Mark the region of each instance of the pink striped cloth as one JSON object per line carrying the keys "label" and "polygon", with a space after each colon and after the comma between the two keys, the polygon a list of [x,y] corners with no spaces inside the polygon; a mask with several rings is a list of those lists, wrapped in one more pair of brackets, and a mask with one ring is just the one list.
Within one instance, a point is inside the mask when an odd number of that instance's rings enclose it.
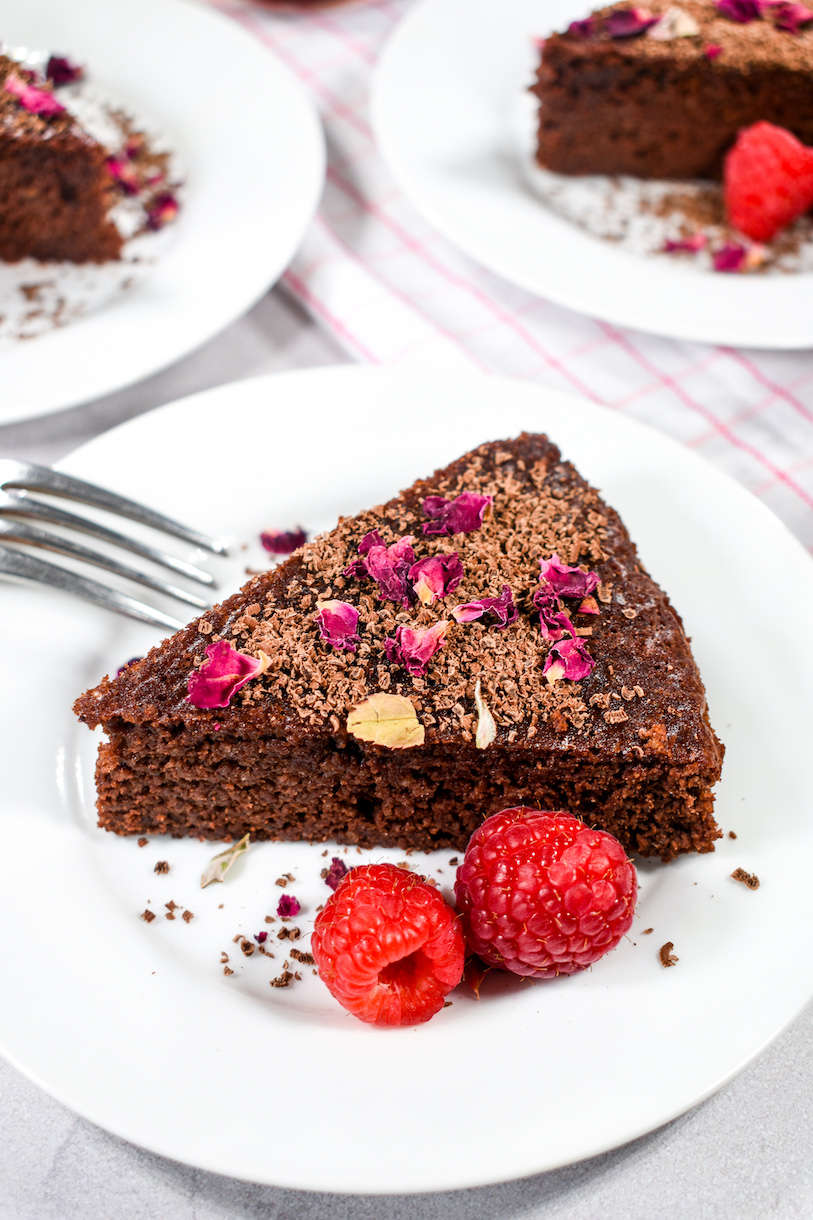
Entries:
{"label": "pink striped cloth", "polygon": [[521,377],[571,391],[650,423],[702,453],[756,493],[813,551],[813,352],[770,352],[706,346],[645,335],[584,316],[532,295],[478,266],[439,235],[399,191],[377,152],[367,111],[370,82],[379,51],[414,0],[370,0],[308,14],[282,16],[244,0],[211,0],[264,43],[296,75],[315,100],[326,130],[330,162],[323,204],[283,282],[289,291],[359,361],[386,365],[436,361]]}

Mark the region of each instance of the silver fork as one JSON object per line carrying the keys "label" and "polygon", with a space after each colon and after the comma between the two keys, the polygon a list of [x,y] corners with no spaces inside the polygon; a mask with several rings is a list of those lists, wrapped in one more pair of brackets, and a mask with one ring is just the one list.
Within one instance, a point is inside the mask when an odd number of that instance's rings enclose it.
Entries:
{"label": "silver fork", "polygon": [[138,620],[177,631],[183,623],[109,586],[27,553],[2,544],[6,542],[50,550],[102,568],[202,610],[212,603],[185,589],[45,528],[44,524],[69,528],[123,549],[209,588],[217,587],[212,575],[174,556],[31,495],[33,491],[76,501],[129,519],[217,555],[227,555],[224,543],[156,512],[139,503],[50,468],[11,459],[0,459],[0,574],[57,588]]}

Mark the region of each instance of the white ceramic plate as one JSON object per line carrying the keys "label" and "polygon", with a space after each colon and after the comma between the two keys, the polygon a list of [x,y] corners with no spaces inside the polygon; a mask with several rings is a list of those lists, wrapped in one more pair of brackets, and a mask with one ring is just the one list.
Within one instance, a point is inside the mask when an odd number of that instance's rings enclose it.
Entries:
{"label": "white ceramic plate", "polygon": [[676,261],[635,256],[592,236],[556,214],[535,195],[531,185],[531,99],[524,96],[539,58],[533,40],[584,16],[591,7],[582,0],[512,0],[501,5],[490,0],[422,0],[400,24],[379,61],[373,90],[373,119],[379,148],[402,189],[422,214],[453,243],[482,264],[529,291],[609,322],[683,339],[750,347],[801,348],[813,345],[813,315],[809,308],[813,279],[810,274],[748,276],[701,273]]}
{"label": "white ceramic plate", "polygon": [[69,326],[0,352],[0,422],[41,414],[102,396],[160,370],[197,348],[247,310],[286,269],[316,208],[325,176],[322,128],[307,95],[291,73],[236,23],[190,0],[0,0],[0,32],[8,45],[52,48],[87,66],[93,80],[129,110],[149,121],[176,151],[189,177],[172,241],[147,279],[108,305]]}
{"label": "white ceramic plate", "polygon": [[[813,661],[807,618],[813,599],[813,564],[780,523],[742,489],[669,439],[581,400],[522,382],[343,368],[278,375],[207,391],[106,433],[64,462],[65,469],[140,496],[148,466],[157,507],[250,546],[223,569],[227,589],[259,560],[258,531],[300,523],[315,530],[387,496],[482,441],[533,429],[547,430],[624,515],[646,563],[683,613],[708,690],[712,719],[728,750],[716,808],[726,836],[711,855],[640,864],[640,907],[629,939],[589,972],[550,983],[487,982],[479,1004],[464,989],[426,1026],[386,1031],[370,1028],[343,1013],[310,971],[288,991],[268,987],[287,954],[271,928],[275,959],[242,956],[232,937],[264,930],[281,892],[274,879],[291,871],[304,934],[325,897],[323,846],[255,844],[224,884],[199,889],[199,876],[217,846],[153,838],[146,848],[95,829],[93,809],[94,736],[71,717],[73,697],[156,639],[151,631],[47,592],[0,587],[5,646],[2,736],[7,752],[0,829],[5,861],[0,889],[0,949],[9,981],[0,1010],[0,1046],[9,1058],[56,1097],[110,1131],[177,1160],[238,1177],[296,1188],[358,1192],[404,1192],[467,1187],[529,1174],[596,1154],[655,1128],[722,1086],[790,1022],[813,993],[810,952],[813,756],[809,747]],[[447,887],[453,877],[446,852],[412,858]],[[191,923],[162,918],[169,900],[195,912]],[[736,866],[760,876],[755,893],[729,878]],[[347,860],[404,858],[402,851],[351,851]],[[678,966],[662,969],[657,950],[672,940]],[[160,917],[149,925],[138,918],[148,901]],[[225,949],[235,973],[225,978],[219,956]],[[158,860],[169,861],[170,873],[154,875]]]}

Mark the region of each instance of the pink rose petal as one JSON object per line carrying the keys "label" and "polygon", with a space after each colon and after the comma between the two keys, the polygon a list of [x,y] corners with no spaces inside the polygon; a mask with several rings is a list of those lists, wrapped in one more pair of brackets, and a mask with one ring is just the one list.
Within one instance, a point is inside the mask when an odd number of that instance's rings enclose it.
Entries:
{"label": "pink rose petal", "polygon": [[696,233],[689,238],[674,240],[667,240],[664,245],[663,252],[667,253],[696,252],[705,248],[708,240],[706,235],[702,233]]}
{"label": "pink rose petal", "polygon": [[331,644],[334,648],[354,651],[359,640],[357,629],[360,612],[350,603],[338,600],[330,600],[319,604],[319,611],[314,617],[320,629],[321,639]]}
{"label": "pink rose petal", "polygon": [[416,559],[410,544],[414,541],[413,536],[407,535],[389,546],[385,545],[379,533],[376,529],[365,536],[358,547],[359,558],[351,562],[345,570],[344,575],[363,579],[368,576],[377,582],[380,599],[400,602],[405,607],[411,606],[413,599],[413,592],[408,579],[410,570]]}
{"label": "pink rose petal", "polygon": [[465,623],[477,620],[484,614],[489,613],[493,614],[498,620],[498,629],[502,629],[517,619],[518,615],[511,588],[506,583],[502,589],[500,596],[495,598],[484,598],[454,607],[451,612],[452,618],[459,623]]}
{"label": "pink rose petal", "polygon": [[140,186],[137,172],[129,161],[113,157],[109,157],[106,162],[108,171],[122,188],[125,194],[132,196],[139,194]]}
{"label": "pink rose petal", "polygon": [[469,533],[480,529],[491,509],[493,497],[480,495],[470,492],[463,492],[452,500],[439,496],[430,496],[423,500],[422,508],[431,520],[423,525],[423,533],[428,536],[454,535],[460,533]]}
{"label": "pink rose petal", "polygon": [[648,9],[635,7],[630,9],[616,11],[608,15],[604,23],[604,27],[608,35],[612,38],[624,38],[634,36],[644,32],[659,20],[659,16],[654,16]]}
{"label": "pink rose petal", "polygon": [[179,204],[176,196],[170,192],[163,192],[155,197],[148,209],[146,223],[148,228],[153,231],[157,231],[176,219],[179,211]]}
{"label": "pink rose petal", "polygon": [[454,591],[463,579],[464,571],[456,552],[428,557],[420,560],[409,569],[408,578],[413,584],[414,591],[421,603],[425,605],[432,605],[436,599],[444,597]]}
{"label": "pink rose petal", "polygon": [[344,861],[337,857],[333,857],[324,879],[326,884],[331,890],[335,891],[344,876],[350,871]]}
{"label": "pink rose petal", "polygon": [[256,658],[236,651],[228,641],[219,641],[206,647],[207,660],[189,676],[187,683],[188,701],[194,706],[205,709],[219,707],[227,707],[233,695],[255,677],[264,672],[268,664],[268,657]]}
{"label": "pink rose petal", "polygon": [[261,533],[260,540],[264,548],[272,554],[290,554],[307,542],[307,533],[300,526],[290,531],[268,530]]}
{"label": "pink rose petal", "polygon": [[84,78],[84,68],[74,63],[66,57],[52,55],[48,61],[46,69],[46,77],[57,87],[78,82]]}
{"label": "pink rose petal", "polygon": [[580,39],[587,39],[596,31],[597,24],[594,18],[588,18],[583,20],[578,20],[570,23],[566,32],[569,36]]}
{"label": "pink rose petal", "polygon": [[735,273],[743,271],[746,267],[748,252],[746,247],[737,243],[729,243],[717,250],[713,256],[713,267],[715,271],[727,273]]}
{"label": "pink rose petal", "polygon": [[715,0],[716,7],[720,15],[737,23],[744,24],[760,19],[762,14],[759,0]]}
{"label": "pink rose petal", "polygon": [[598,586],[600,579],[596,572],[584,572],[581,568],[564,564],[555,552],[549,560],[540,559],[540,579],[546,592],[550,592],[559,597],[577,597],[582,598],[592,593]]}
{"label": "pink rose petal", "polygon": [[723,54],[723,47],[718,44],[708,44],[704,49],[704,56],[710,61],[712,61]]}
{"label": "pink rose petal", "polygon": [[266,941],[268,934],[266,930],[261,930],[260,932],[254,935],[254,939],[258,944],[262,944]]}
{"label": "pink rose petal", "polygon": [[279,900],[277,908],[277,914],[280,918],[285,919],[291,918],[297,915],[301,910],[301,905],[295,896],[287,894],[283,894]]}
{"label": "pink rose petal", "polygon": [[55,98],[52,92],[26,83],[17,75],[13,73],[6,78],[4,85],[5,90],[17,98],[21,106],[31,113],[45,118],[52,117],[57,114],[65,111],[65,107]]}
{"label": "pink rose petal", "polygon": [[384,646],[387,657],[391,663],[403,665],[411,675],[420,677],[424,675],[426,667],[434,654],[445,644],[449,620],[441,620],[428,628],[411,628],[401,625],[396,629],[395,639],[385,639]]}
{"label": "pink rose petal", "polygon": [[802,27],[813,22],[813,11],[801,4],[789,2],[771,5],[771,11],[776,29],[798,35],[801,31]]}
{"label": "pink rose petal", "polygon": [[564,639],[553,644],[543,667],[543,673],[551,684],[563,678],[577,682],[589,675],[595,664],[582,639]]}
{"label": "pink rose petal", "polygon": [[540,614],[540,629],[544,639],[559,641],[567,634],[575,637],[575,627],[559,599],[548,590],[540,589],[534,595],[533,602]]}

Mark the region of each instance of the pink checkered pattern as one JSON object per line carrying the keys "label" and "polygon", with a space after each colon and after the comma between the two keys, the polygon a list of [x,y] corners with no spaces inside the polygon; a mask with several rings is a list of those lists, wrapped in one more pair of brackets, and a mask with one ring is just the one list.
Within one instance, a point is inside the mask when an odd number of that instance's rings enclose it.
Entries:
{"label": "pink checkered pattern", "polygon": [[521,377],[580,393],[612,410],[626,412],[666,432],[719,465],[755,493],[813,550],[813,353],[780,353],[712,347],[649,336],[583,316],[525,292],[478,266],[440,236],[399,191],[375,149],[368,111],[370,81],[379,51],[413,0],[371,0],[307,15],[279,16],[243,0],[212,0],[280,58],[311,93],[325,125],[329,154],[327,186],[321,209],[284,281],[288,290],[335,336],[352,356],[364,362],[392,365],[433,361]]}

